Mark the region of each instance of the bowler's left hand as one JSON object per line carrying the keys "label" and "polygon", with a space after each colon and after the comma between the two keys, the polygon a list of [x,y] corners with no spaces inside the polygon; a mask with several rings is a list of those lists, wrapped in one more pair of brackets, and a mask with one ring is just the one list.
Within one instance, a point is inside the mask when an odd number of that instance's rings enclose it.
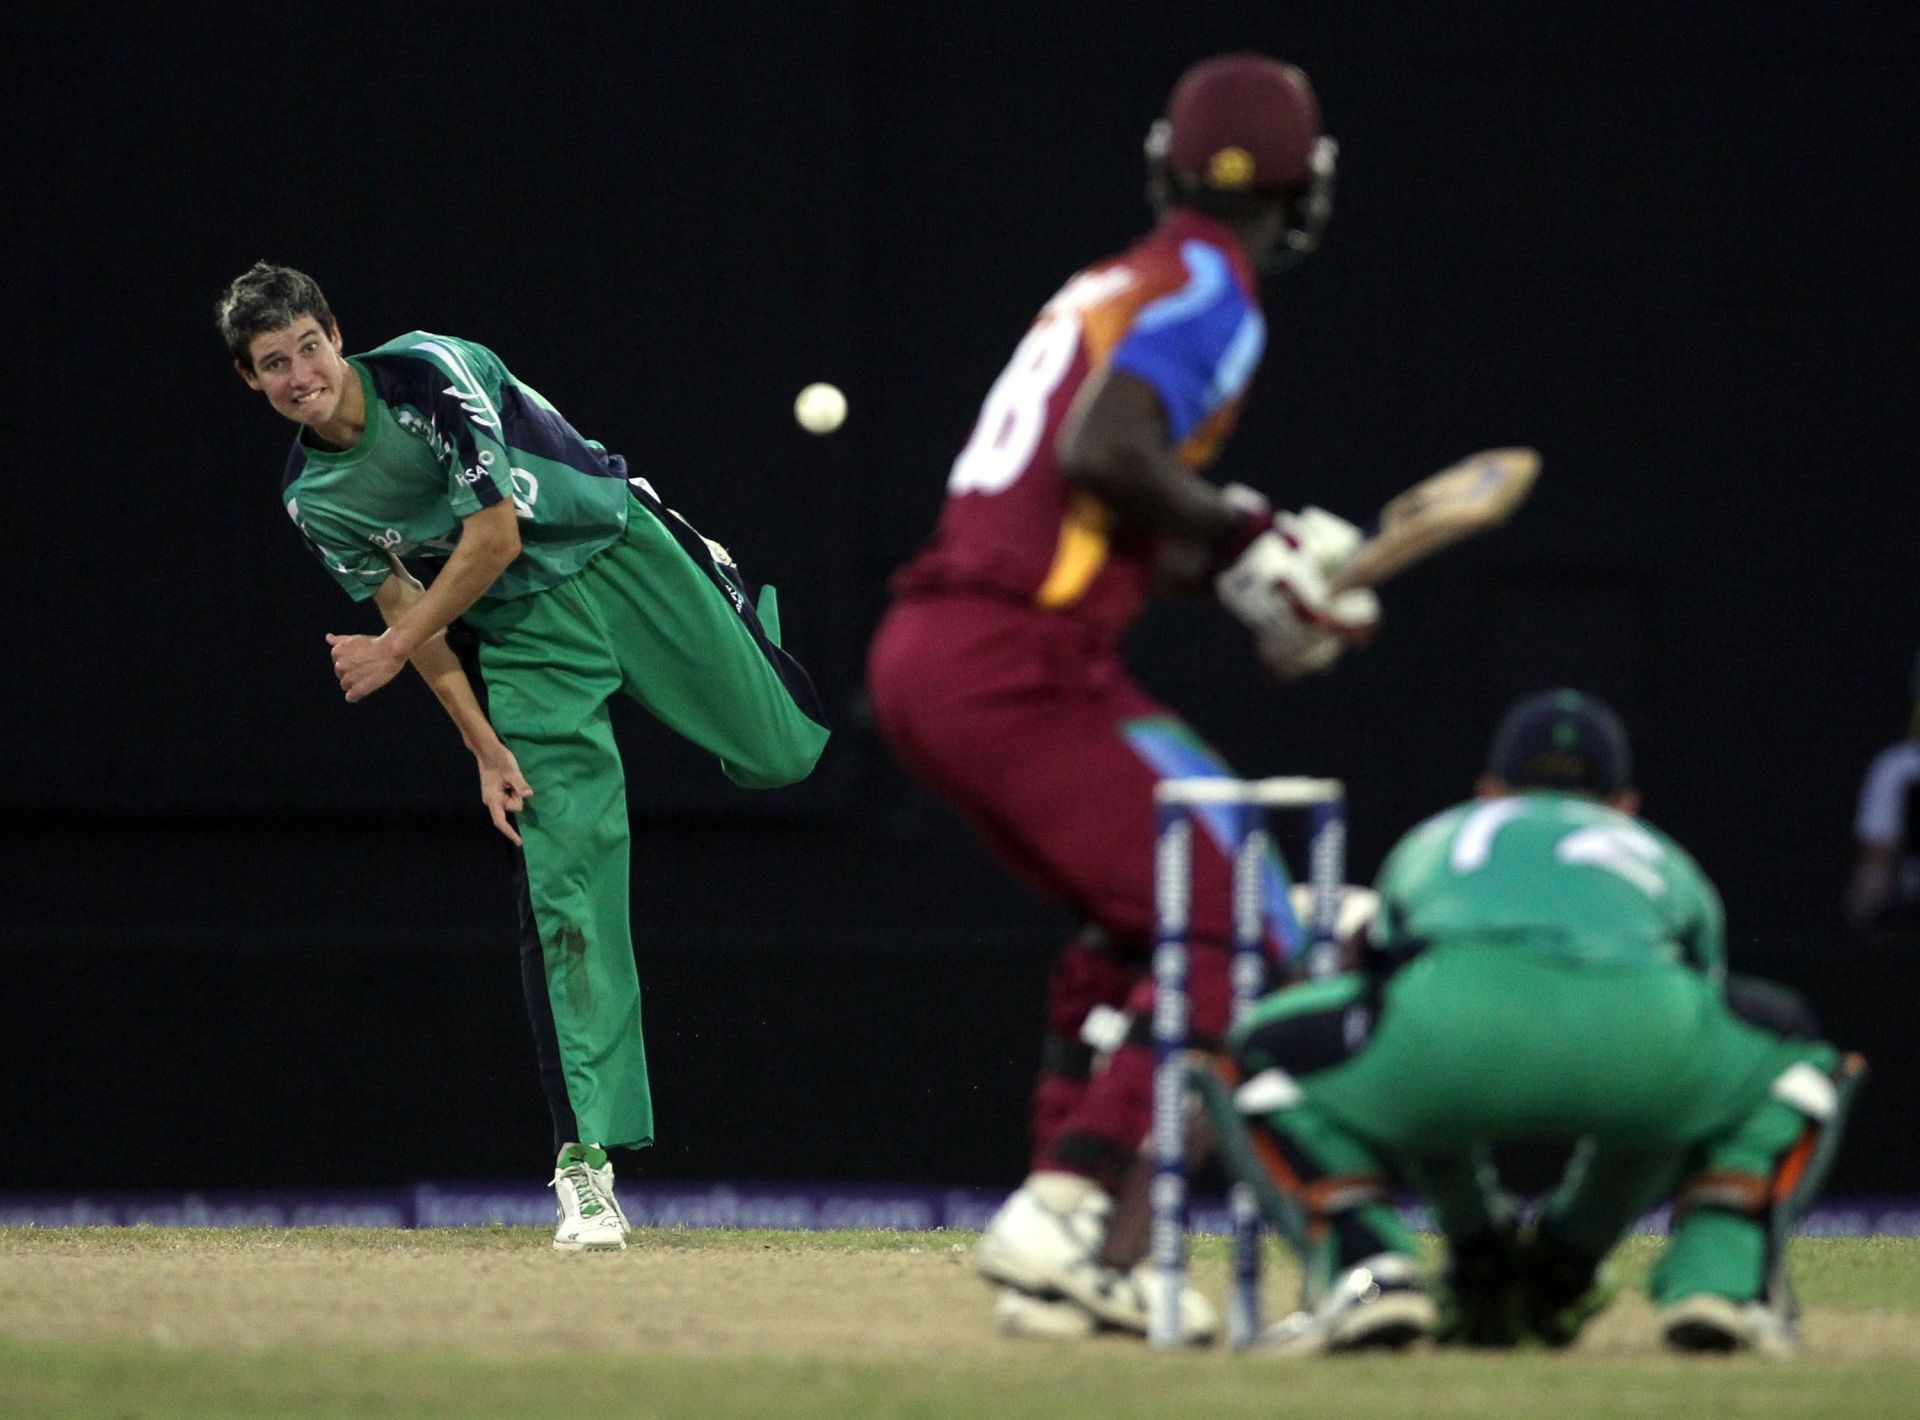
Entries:
{"label": "bowler's left hand", "polygon": [[386,636],[342,635],[328,634],[326,638],[330,646],[334,670],[349,702],[355,702],[371,694],[389,682],[406,665],[406,658],[398,654]]}

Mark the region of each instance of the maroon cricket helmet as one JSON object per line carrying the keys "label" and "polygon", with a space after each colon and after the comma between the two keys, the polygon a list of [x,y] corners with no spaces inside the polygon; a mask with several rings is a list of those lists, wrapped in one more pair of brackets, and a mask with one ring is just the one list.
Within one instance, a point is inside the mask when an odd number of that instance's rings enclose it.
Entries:
{"label": "maroon cricket helmet", "polygon": [[1196,189],[1226,193],[1287,191],[1304,187],[1315,178],[1315,150],[1322,136],[1318,104],[1307,76],[1295,67],[1255,53],[1233,53],[1208,58],[1193,65],[1179,78],[1151,144],[1169,172]]}

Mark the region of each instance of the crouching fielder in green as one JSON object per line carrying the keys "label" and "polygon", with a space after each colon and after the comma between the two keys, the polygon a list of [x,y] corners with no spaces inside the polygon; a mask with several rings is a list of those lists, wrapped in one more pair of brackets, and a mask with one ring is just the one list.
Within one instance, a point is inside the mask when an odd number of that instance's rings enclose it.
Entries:
{"label": "crouching fielder in green", "polygon": [[[1268,996],[1232,1034],[1232,1082],[1202,1081],[1233,1172],[1253,1182],[1269,1215],[1300,1245],[1305,1270],[1304,1309],[1268,1330],[1266,1345],[1297,1354],[1404,1344],[1428,1334],[1468,1345],[1567,1344],[1609,1295],[1600,1264],[1637,1218],[1671,1198],[1676,1213],[1670,1241],[1649,1282],[1667,1344],[1677,1349],[1790,1353],[1797,1339],[1782,1246],[1823,1175],[1860,1065],[1839,1060],[1791,992],[1754,979],[1725,977],[1721,904],[1686,851],[1636,816],[1624,729],[1602,703],[1562,690],[1521,701],[1501,724],[1478,798],[1419,825],[1394,848],[1379,877],[1380,908],[1360,971]],[[1490,1147],[1528,1139],[1576,1143],[1572,1164],[1536,1216],[1521,1225],[1491,1166]],[[1437,1298],[1420,1277],[1414,1243],[1390,1201],[1395,1184],[1411,1185],[1431,1206],[1450,1255]]]}
{"label": "crouching fielder in green", "polygon": [[[334,667],[349,702],[375,692],[410,661],[430,684],[478,761],[482,798],[499,830],[524,850],[523,973],[557,1145],[558,1250],[623,1248],[627,1226],[614,1197],[606,1147],[650,1145],[654,1127],[628,913],[629,838],[624,777],[609,722],[609,701],[623,694],[714,755],[734,781],[753,788],[787,785],[808,775],[829,737],[805,671],[784,651],[771,587],[755,603],[731,557],[662,505],[645,479],[628,477],[624,460],[577,433],[558,411],[479,344],[417,331],[350,359],[324,295],[304,273],[260,263],[234,281],[220,302],[219,324],[241,378],[301,428],[286,468],[281,501],[311,549],[353,598],[373,600],[389,626],[383,636],[329,636]],[[458,618],[477,635],[485,712],[443,633]],[[406,556],[445,560],[424,588],[403,567]]]}

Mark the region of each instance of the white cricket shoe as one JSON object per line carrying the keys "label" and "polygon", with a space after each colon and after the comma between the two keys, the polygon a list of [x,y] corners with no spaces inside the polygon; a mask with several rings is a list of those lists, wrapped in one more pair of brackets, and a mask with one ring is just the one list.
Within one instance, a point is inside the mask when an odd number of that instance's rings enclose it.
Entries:
{"label": "white cricket shoe", "polygon": [[[1111,1197],[1089,1181],[1074,1175],[1046,1172],[1032,1175],[990,1219],[975,1253],[977,1270],[988,1280],[1038,1303],[1069,1303],[1085,1311],[1098,1326],[1146,1335],[1153,1275],[1149,1263],[1125,1272],[1098,1261],[1112,1206]],[[1000,1329],[1008,1334],[1066,1336],[1070,1323],[1040,1308],[1003,1300],[995,1311]],[[1183,1291],[1180,1308],[1180,1340],[1194,1344],[1209,1342],[1217,1330],[1215,1311],[1205,1297],[1190,1287]]]}
{"label": "white cricket shoe", "polygon": [[1437,1308],[1425,1289],[1413,1260],[1397,1254],[1383,1253],[1366,1259],[1338,1276],[1312,1309],[1300,1311],[1263,1330],[1254,1346],[1269,1355],[1310,1356],[1365,1349],[1401,1349],[1432,1334],[1437,1324]]}
{"label": "white cricket shoe", "polygon": [[557,1225],[552,1247],[558,1252],[624,1250],[630,1227],[613,1193],[613,1171],[605,1150],[594,1144],[570,1144],[560,1152],[550,1185],[556,1193]]}
{"label": "white cricket shoe", "polygon": [[1003,1336],[1055,1340],[1082,1339],[1094,1335],[1098,1329],[1097,1321],[1085,1308],[1064,1299],[1039,1297],[1003,1285],[997,1291],[994,1309],[995,1328]]}
{"label": "white cricket shoe", "polygon": [[1760,1301],[1737,1302],[1715,1294],[1702,1293],[1689,1296],[1661,1309],[1662,1338],[1669,1350],[1712,1353],[1748,1352],[1774,1359],[1790,1359],[1799,1349],[1799,1333],[1795,1319]]}

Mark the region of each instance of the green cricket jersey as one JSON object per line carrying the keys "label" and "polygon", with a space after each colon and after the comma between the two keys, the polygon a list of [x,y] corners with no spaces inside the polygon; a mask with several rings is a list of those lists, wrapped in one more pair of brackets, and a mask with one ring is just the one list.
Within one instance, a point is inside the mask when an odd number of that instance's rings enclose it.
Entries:
{"label": "green cricket jersey", "polygon": [[367,410],[366,430],[355,448],[334,451],[318,446],[303,432],[289,456],[282,493],[287,512],[336,580],[357,600],[369,598],[394,570],[395,559],[409,556],[446,557],[457,543],[463,517],[510,498],[518,515],[523,549],[480,600],[502,602],[550,587],[575,573],[622,533],[631,500],[625,460],[579,434],[547,400],[513,376],[492,352],[470,341],[415,331],[348,360],[361,379]]}
{"label": "green cricket jersey", "polygon": [[1717,977],[1724,972],[1724,916],[1717,893],[1688,853],[1656,828],[1586,797],[1555,792],[1530,792],[1499,799],[1473,801],[1448,810],[1413,829],[1391,852],[1379,875],[1380,913],[1372,936],[1377,947],[1401,956],[1452,943],[1490,944],[1589,962],[1683,962]]}

